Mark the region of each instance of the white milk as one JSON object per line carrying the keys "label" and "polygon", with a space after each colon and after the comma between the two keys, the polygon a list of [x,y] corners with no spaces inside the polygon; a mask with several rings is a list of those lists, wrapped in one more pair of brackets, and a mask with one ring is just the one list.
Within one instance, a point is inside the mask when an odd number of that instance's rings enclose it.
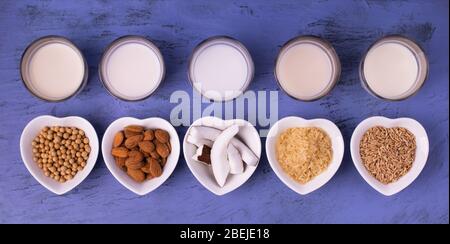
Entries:
{"label": "white milk", "polygon": [[41,97],[50,100],[60,100],[69,97],[77,91],[83,81],[85,69],[83,60],[79,53],[71,47],[62,43],[49,43],[37,49],[30,58],[28,69],[28,80],[31,90]]}
{"label": "white milk", "polygon": [[106,82],[109,89],[114,95],[127,100],[137,100],[145,98],[153,92],[160,84],[163,74],[163,68],[162,61],[156,52],[151,48],[143,43],[131,42],[127,42],[113,49],[106,61],[105,66]]}
{"label": "white milk", "polygon": [[416,57],[410,49],[403,45],[398,43],[386,42],[372,48],[366,55],[364,62],[363,72],[368,85],[372,91],[382,97],[389,99],[399,99],[406,95],[407,96],[411,89],[415,87],[419,69]]}
{"label": "white milk", "polygon": [[289,95],[302,100],[311,100],[322,96],[332,84],[333,80],[333,66],[329,56],[324,49],[317,45],[309,42],[305,42],[303,43],[299,43],[289,47],[280,54],[276,66],[276,75],[279,82],[282,87]]}
{"label": "white milk", "polygon": [[251,57],[245,55],[244,51],[237,46],[221,41],[199,49],[193,56],[190,67],[190,77],[194,87],[198,91],[204,96],[215,101],[224,101],[232,99],[240,95],[245,90],[253,74]]}

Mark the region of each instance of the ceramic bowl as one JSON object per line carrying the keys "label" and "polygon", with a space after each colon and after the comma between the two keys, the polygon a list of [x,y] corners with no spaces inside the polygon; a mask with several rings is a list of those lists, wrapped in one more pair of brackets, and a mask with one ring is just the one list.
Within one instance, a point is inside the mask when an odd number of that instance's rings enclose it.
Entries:
{"label": "ceramic bowl", "polygon": [[204,117],[195,121],[188,130],[183,141],[183,147],[184,157],[190,170],[196,179],[208,190],[217,195],[223,195],[236,189],[247,181],[255,171],[257,166],[251,166],[245,165],[243,174],[229,174],[224,186],[220,187],[217,183],[214,177],[211,166],[206,165],[196,161],[192,158],[196,151],[196,146],[187,142],[187,137],[189,134],[192,126],[207,126],[223,130],[231,125],[236,124],[240,126],[240,129],[237,137],[253,151],[259,159],[260,158],[261,152],[261,143],[259,134],[253,125],[247,121],[238,119],[230,120],[224,120],[214,117]]}
{"label": "ceramic bowl", "polygon": [[[39,183],[52,192],[59,195],[67,193],[78,185],[89,175],[95,164],[97,159],[99,147],[98,137],[94,128],[88,121],[83,118],[74,116],[60,118],[47,115],[37,117],[29,122],[23,131],[20,140],[20,150],[22,159],[26,167],[31,174]],[[91,151],[85,167],[82,171],[77,173],[73,179],[65,182],[66,183],[60,183],[50,178],[45,176],[43,170],[38,167],[37,163],[33,161],[32,145],[31,144],[33,140],[45,126],[61,126],[76,127],[83,130],[88,138],[90,143]]]}
{"label": "ceramic bowl", "polygon": [[[106,130],[102,142],[102,150],[103,158],[107,167],[114,177],[124,186],[131,191],[139,195],[145,195],[156,189],[166,181],[175,169],[179,158],[180,150],[180,144],[178,134],[172,125],[166,120],[159,118],[138,119],[130,117],[123,117],[112,122]],[[111,154],[113,140],[116,133],[123,130],[127,125],[139,125],[146,128],[157,129],[161,129],[166,131],[169,133],[172,150],[168,158],[162,174],[161,176],[140,183],[135,181],[122,170],[116,166],[114,157]]]}
{"label": "ceramic bowl", "polygon": [[[352,159],[356,168],[365,181],[376,190],[382,194],[388,196],[393,195],[401,191],[411,184],[418,176],[426,164],[429,150],[429,143],[426,131],[420,123],[415,120],[408,118],[389,119],[389,118],[376,116],[378,117],[371,117],[361,122],[355,129],[351,138],[350,147]],[[416,141],[416,156],[412,166],[408,173],[406,174],[397,181],[386,185],[377,180],[367,171],[362,162],[359,151],[359,144],[365,132],[370,128],[375,127],[376,126],[381,126],[389,128],[394,127],[402,127],[408,129],[411,133],[415,135]]]}
{"label": "ceramic bowl", "polygon": [[[302,195],[308,194],[318,189],[329,181],[337,171],[342,161],[344,152],[344,143],[342,135],[338,127],[331,121],[324,119],[313,119],[309,120],[298,117],[285,117],[272,126],[268,134],[266,141],[266,153],[271,167],[280,180],[292,190]],[[325,131],[331,139],[333,155],[331,163],[326,170],[305,184],[301,184],[294,180],[282,169],[277,160],[275,147],[278,136],[287,129],[294,127],[317,127]]]}

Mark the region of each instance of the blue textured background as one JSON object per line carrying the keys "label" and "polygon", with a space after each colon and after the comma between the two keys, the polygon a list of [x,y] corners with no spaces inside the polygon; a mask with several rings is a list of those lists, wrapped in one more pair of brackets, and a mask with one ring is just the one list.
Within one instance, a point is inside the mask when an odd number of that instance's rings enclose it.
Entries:
{"label": "blue textured background", "polygon": [[[90,223],[95,222],[182,223],[372,223],[449,223],[449,145],[448,122],[449,108],[449,30],[449,1],[444,1],[197,1],[2,1],[0,8],[0,223],[49,222]],[[343,69],[342,79],[330,95],[318,101],[310,103],[298,102],[280,93],[280,117],[296,115],[308,118],[325,117],[337,123],[343,132],[347,146],[354,127],[364,118],[375,115],[394,117],[411,117],[421,122],[428,132],[430,141],[430,154],[428,162],[422,173],[410,187],[393,197],[384,197],[371,188],[359,175],[352,164],[347,147],[341,168],[332,180],[318,191],[306,196],[299,196],[281,183],[270,168],[265,155],[251,180],[235,191],[222,197],[217,197],[202,187],[191,174],[182,157],[172,176],[157,190],[145,197],[138,197],[119,184],[105,167],[101,155],[93,171],[79,187],[64,196],[53,195],[34,180],[23,165],[19,152],[19,136],[26,123],[38,115],[49,114],[57,116],[77,115],[88,119],[95,127],[100,138],[109,123],[122,116],[148,117],[159,116],[168,119],[172,105],[167,102],[172,91],[181,89],[192,92],[186,76],[187,59],[193,47],[204,38],[221,34],[230,35],[242,41],[252,53],[256,67],[256,76],[250,90],[278,90],[272,74],[275,56],[283,42],[299,34],[313,34],[323,36],[332,42],[341,58]],[[417,95],[403,102],[387,102],[373,98],[360,87],[357,71],[358,63],[363,52],[373,41],[384,35],[394,33],[404,34],[418,41],[428,53],[431,69],[429,79]],[[47,34],[66,35],[81,48],[88,60],[90,71],[89,83],[80,95],[66,102],[56,104],[43,102],[31,96],[21,84],[18,68],[20,57],[25,47],[34,39]],[[165,82],[155,95],[144,101],[136,103],[121,102],[108,95],[98,80],[97,67],[102,51],[109,42],[124,34],[140,34],[155,40],[165,57],[168,70]],[[186,128],[178,127],[179,136],[183,137]]]}

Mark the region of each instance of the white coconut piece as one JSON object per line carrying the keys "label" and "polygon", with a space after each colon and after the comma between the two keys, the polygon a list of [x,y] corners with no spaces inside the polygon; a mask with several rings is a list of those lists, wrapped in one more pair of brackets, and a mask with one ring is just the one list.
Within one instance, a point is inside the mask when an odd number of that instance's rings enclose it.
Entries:
{"label": "white coconut piece", "polygon": [[[232,145],[239,151],[242,157],[242,160],[248,165],[252,166],[256,166],[259,160],[259,159],[251,149],[246,146],[243,142],[236,138],[233,138],[231,141]],[[193,126],[190,130],[190,136],[192,136],[196,138],[201,138],[206,139],[211,141],[215,141],[217,137],[221,134],[222,131],[218,129],[212,127],[202,126]]]}
{"label": "white coconut piece", "polygon": [[226,181],[228,175],[230,171],[230,165],[227,156],[228,146],[230,142],[236,135],[239,131],[239,126],[233,125],[223,131],[214,141],[211,151],[211,164],[214,176],[219,186],[223,187]]}
{"label": "white coconut piece", "polygon": [[230,165],[230,174],[240,174],[244,172],[244,164],[241,156],[238,150],[230,143],[228,146],[227,152],[228,156],[228,160]]}
{"label": "white coconut piece", "polygon": [[213,143],[211,140],[208,140],[202,137],[198,137],[196,134],[195,136],[191,134],[187,136],[187,142],[188,142],[198,147],[198,148],[204,145],[209,146],[207,147],[212,147]]}
{"label": "white coconut piece", "polygon": [[201,138],[213,141],[214,140],[221,134],[222,130],[220,130],[216,128],[205,126],[192,126],[189,131],[189,135],[194,137],[197,138]]}

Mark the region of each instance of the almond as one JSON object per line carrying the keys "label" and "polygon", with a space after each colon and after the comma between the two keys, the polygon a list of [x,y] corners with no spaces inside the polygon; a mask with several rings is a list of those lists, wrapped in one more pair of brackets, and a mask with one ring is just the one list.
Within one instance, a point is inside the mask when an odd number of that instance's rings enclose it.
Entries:
{"label": "almond", "polygon": [[139,142],[142,141],[143,137],[143,135],[134,135],[136,136],[132,136],[126,139],[124,144],[126,148],[131,149],[137,146],[138,146]]}
{"label": "almond", "polygon": [[144,158],[144,154],[139,151],[135,150],[128,152],[128,159],[126,160],[132,161],[139,162],[143,160]]}
{"label": "almond", "polygon": [[157,142],[156,145],[156,150],[159,155],[164,158],[168,157],[168,156],[170,152],[168,146],[165,144]]}
{"label": "almond", "polygon": [[133,136],[143,134],[141,133],[140,133],[128,131],[125,130],[124,132],[125,138],[128,138]]}
{"label": "almond", "polygon": [[114,136],[113,143],[113,147],[119,147],[122,143],[124,139],[124,135],[122,131],[120,131]]}
{"label": "almond", "polygon": [[170,137],[168,132],[160,129],[156,129],[154,135],[155,133],[155,137],[159,142],[163,143],[167,143],[169,141]]}
{"label": "almond", "polygon": [[140,151],[139,147],[137,146],[135,147],[134,147],[128,150],[133,151]]}
{"label": "almond", "polygon": [[121,158],[127,158],[128,156],[128,149],[124,147],[115,147],[117,148],[113,148],[111,153],[112,153],[113,156]]}
{"label": "almond", "polygon": [[162,158],[160,164],[162,168],[165,167],[167,160],[167,158]]}
{"label": "almond", "polygon": [[150,156],[155,159],[159,159],[160,157],[160,156],[156,151],[152,151],[151,153],[150,151]]}
{"label": "almond", "polygon": [[147,129],[144,133],[144,139],[142,140],[146,141],[149,141],[153,140],[155,136],[154,135],[154,131],[150,129],[148,131]]}
{"label": "almond", "polygon": [[147,180],[152,180],[150,179],[156,178],[150,174],[147,174],[146,177]]}
{"label": "almond", "polygon": [[155,150],[155,146],[152,142],[148,141],[143,141],[138,143],[139,147],[142,151],[143,151],[147,153],[150,153]]}
{"label": "almond", "polygon": [[141,161],[137,161],[129,160],[132,158],[128,158],[125,163],[125,164],[128,169],[132,169],[136,170],[141,169],[144,165],[145,164]]}
{"label": "almond", "polygon": [[125,169],[127,169],[125,164],[126,158],[122,158],[116,157],[115,160],[117,166],[121,169],[125,171],[127,170]]}
{"label": "almond", "polygon": [[151,174],[150,167],[150,165],[154,163],[158,163],[158,161],[157,160],[152,158],[148,158],[147,161],[148,162],[144,165],[145,166],[141,168],[142,171],[146,173]]}
{"label": "almond", "polygon": [[142,171],[145,173],[149,174],[150,173],[149,168],[149,163],[147,163],[141,168],[141,172]]}
{"label": "almond", "polygon": [[127,170],[127,174],[133,179],[138,182],[142,182],[144,181],[146,177],[144,173],[140,170],[139,169],[137,170],[129,168]]}
{"label": "almond", "polygon": [[126,126],[124,129],[125,131],[137,133],[141,133],[145,130],[144,129],[142,126],[136,125],[128,125],[130,126]]}
{"label": "almond", "polygon": [[152,159],[154,160],[149,160],[149,170],[151,175],[155,177],[157,177],[161,176],[162,172],[161,166],[160,165],[157,160]]}

